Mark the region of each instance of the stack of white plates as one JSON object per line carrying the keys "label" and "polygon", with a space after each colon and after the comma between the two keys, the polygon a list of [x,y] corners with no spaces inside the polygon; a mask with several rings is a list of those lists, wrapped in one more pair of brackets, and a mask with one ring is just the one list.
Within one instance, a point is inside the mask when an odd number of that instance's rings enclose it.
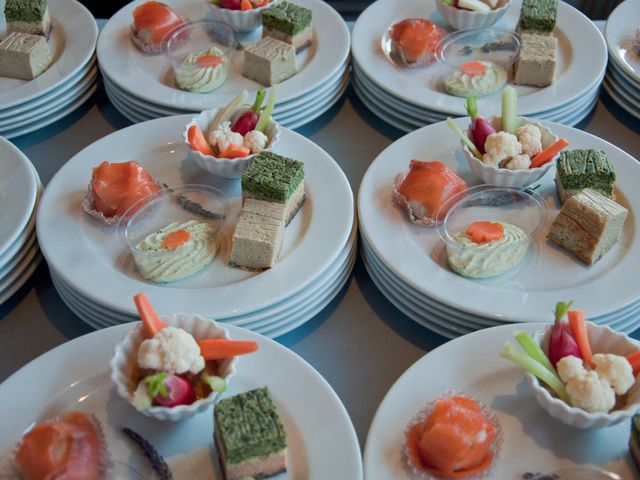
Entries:
{"label": "stack of white plates", "polygon": [[7,140],[0,137],[0,202],[2,206],[0,210],[0,276],[0,305],[7,300],[28,280],[42,259],[36,237],[35,225],[37,208],[42,192],[42,185],[35,169],[29,160],[20,150]]}
{"label": "stack of white plates", "polygon": [[[405,18],[428,18],[441,25],[446,25],[436,10],[436,1],[427,2],[415,0],[378,0],[366,9],[357,19],[352,36],[353,82],[355,91],[366,106],[374,113],[388,123],[404,131],[411,131],[428,124],[445,120],[448,116],[465,116],[464,99],[446,94],[441,82],[450,72],[448,67],[441,63],[418,69],[408,69],[394,65],[384,50],[383,37],[391,25]],[[558,60],[555,84],[545,88],[518,86],[520,115],[571,125],[575,125],[585,118],[597,103],[600,84],[604,76],[607,62],[607,49],[602,35],[594,24],[580,12],[566,3],[560,1],[555,35],[558,40]],[[501,106],[500,92],[478,99],[479,113],[486,116],[499,113]],[[522,0],[513,0],[512,5],[495,27],[515,30]]]}
{"label": "stack of white plates", "polygon": [[[344,173],[329,155],[307,139],[285,128],[282,132],[277,152],[304,162],[307,200],[291,223],[286,227],[284,243],[277,264],[269,270],[258,273],[235,269],[227,265],[232,236],[241,205],[240,181],[219,179],[200,169],[181,140],[181,132],[191,116],[174,116],[138,124],[114,133],[90,145],[67,162],[49,183],[39,210],[37,227],[40,244],[51,271],[56,288],[67,305],[85,322],[97,328],[138,320],[132,296],[145,290],[160,313],[197,313],[227,323],[244,327],[272,337],[284,334],[312,318],[336,296],[350,275],[356,253],[353,195]],[[168,284],[156,284],[144,281],[138,273],[128,248],[120,242],[116,230],[102,225],[82,211],[81,201],[91,177],[91,169],[107,157],[112,163],[136,159],[157,181],[173,186],[184,184],[209,184],[225,192],[229,213],[222,232],[220,252],[211,265],[185,280]]]}
{"label": "stack of white plates", "polygon": [[628,0],[619,5],[612,13],[608,19],[605,28],[605,37],[609,53],[609,63],[603,86],[611,98],[623,109],[640,120],[640,50],[634,46],[636,28],[640,25],[637,18],[640,14],[640,2]]}
{"label": "stack of white plates", "polygon": [[97,88],[96,81],[99,74],[94,55],[98,33],[96,22],[90,12],[81,4],[75,0],[51,0],[49,4],[52,20],[52,29],[48,42],[53,60],[47,70],[34,80],[29,81],[0,77],[0,135],[6,138],[11,138],[37,130],[58,120],[69,114],[85,102]]}
{"label": "stack of white plates", "polygon": [[[569,140],[572,148],[600,148],[609,155],[617,171],[616,193],[619,202],[629,210],[622,237],[612,249],[594,265],[587,266],[546,239],[550,224],[558,210],[552,173],[542,177],[538,191],[546,200],[550,213],[547,223],[533,240],[523,261],[512,270],[492,279],[470,280],[453,273],[448,266],[444,244],[435,230],[411,224],[406,215],[395,203],[391,194],[394,175],[407,168],[412,158],[427,158],[441,161],[456,171],[470,185],[478,183],[461,156],[458,139],[445,123],[441,122],[418,130],[401,138],[381,153],[371,165],[363,178],[358,196],[359,221],[365,264],[376,285],[394,305],[413,320],[446,337],[453,337],[486,327],[512,322],[551,321],[555,302],[573,300],[576,307],[584,310],[589,319],[629,333],[640,327],[640,293],[634,281],[640,256],[640,244],[635,241],[640,214],[634,206],[640,204],[640,165],[634,158],[607,142],[582,131],[558,124],[543,122],[557,135]],[[468,124],[469,118],[455,120],[462,129]]]}
{"label": "stack of white plates", "polygon": [[[165,116],[177,115],[199,112],[205,109],[225,105],[242,89],[256,91],[261,85],[241,75],[243,54],[240,50],[233,53],[233,60],[229,78],[223,86],[211,93],[206,94],[186,92],[178,89],[168,73],[171,62],[163,55],[143,55],[128,38],[133,9],[145,0],[136,0],[123,8],[110,19],[101,33],[97,49],[98,60],[103,76],[106,92],[114,106],[126,117],[135,123]],[[343,96],[349,81],[349,30],[344,21],[336,11],[322,0],[300,0],[295,2],[312,10],[314,31],[313,45],[297,55],[298,74],[278,85],[278,97],[273,117],[282,125],[291,128],[297,128],[315,119],[336,103]],[[203,19],[209,12],[206,2],[199,0],[170,0],[169,4],[174,10],[192,20]],[[259,39],[260,30],[239,39],[244,44]]]}

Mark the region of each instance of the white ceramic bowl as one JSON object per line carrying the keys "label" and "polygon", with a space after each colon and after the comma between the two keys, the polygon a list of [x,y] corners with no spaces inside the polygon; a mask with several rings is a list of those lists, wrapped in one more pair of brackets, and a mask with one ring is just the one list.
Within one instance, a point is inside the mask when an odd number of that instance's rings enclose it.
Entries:
{"label": "white ceramic bowl", "polygon": [[[543,177],[548,171],[555,167],[557,155],[543,166],[536,168],[512,170],[504,168],[500,168],[490,165],[484,163],[473,155],[469,149],[462,143],[464,154],[470,169],[486,184],[507,187],[523,187],[529,185]],[[538,127],[542,134],[541,141],[543,150],[559,139],[551,130],[535,120],[529,120],[520,116],[518,119],[518,127],[527,124],[532,124]],[[501,128],[501,116],[492,116],[488,120],[499,132]],[[468,129],[464,132],[470,139],[470,133]]]}
{"label": "white ceramic bowl", "polygon": [[[248,156],[230,159],[226,158],[220,158],[213,156],[204,154],[191,148],[188,139],[188,131],[192,124],[198,124],[208,142],[209,126],[220,109],[216,109],[206,110],[194,117],[186,126],[183,132],[183,141],[189,148],[192,155],[199,166],[209,172],[221,177],[233,179],[241,177],[244,171],[248,166],[253,158],[257,154],[252,154]],[[265,130],[265,134],[270,141],[264,151],[269,151],[273,149],[279,140],[280,134],[280,128],[277,122],[272,119]],[[233,116],[231,120],[231,124],[241,115],[249,109],[247,108],[241,108]]]}
{"label": "white ceramic bowl", "polygon": [[279,0],[273,0],[264,6],[250,10],[233,10],[220,7],[208,1],[206,2],[210,9],[214,19],[229,24],[236,32],[249,32],[258,28],[261,26],[262,22],[261,12],[266,9],[274,5]]}
{"label": "white ceramic bowl", "polygon": [[[583,429],[592,428],[602,428],[617,424],[631,417],[640,410],[640,383],[637,379],[627,395],[624,407],[609,413],[590,413],[579,408],[573,407],[553,396],[547,389],[543,387],[535,376],[526,371],[525,376],[538,403],[553,417],[568,425]],[[593,353],[611,353],[625,356],[640,349],[640,345],[632,340],[625,334],[613,331],[610,327],[587,322],[587,332]],[[544,352],[548,352],[549,339],[552,325],[550,325],[543,331],[537,332],[534,336],[534,340],[540,345]]]}
{"label": "white ceramic bowl", "polygon": [[491,12],[483,13],[456,8],[445,4],[439,0],[436,0],[437,8],[440,14],[448,25],[457,30],[484,28],[488,27],[494,24],[503,17],[511,4],[511,0],[500,0],[497,8],[492,10]]}
{"label": "white ceramic bowl", "polygon": [[[115,346],[114,353],[110,363],[111,371],[111,379],[115,384],[119,395],[131,404],[136,386],[133,377],[133,373],[137,360],[137,353],[140,345],[145,339],[141,322],[134,328],[125,334],[122,340]],[[198,315],[176,314],[169,316],[160,316],[167,325],[181,328],[190,333],[195,339],[218,338],[229,338],[227,329],[212,320],[207,319]],[[145,415],[160,420],[178,421],[191,417],[208,409],[216,400],[219,394],[213,391],[207,398],[198,400],[190,405],[181,405],[174,407],[153,406],[140,412]],[[220,360],[220,376],[229,381],[235,373],[235,365],[236,357]]]}

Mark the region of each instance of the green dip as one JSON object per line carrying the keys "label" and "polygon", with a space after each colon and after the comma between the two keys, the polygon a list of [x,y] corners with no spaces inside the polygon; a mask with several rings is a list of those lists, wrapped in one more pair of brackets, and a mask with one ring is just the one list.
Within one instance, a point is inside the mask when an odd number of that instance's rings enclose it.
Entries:
{"label": "green dip", "polygon": [[[221,86],[227,80],[229,69],[229,59],[223,51],[215,47],[210,48],[210,49],[194,53],[188,56],[179,67],[175,68],[175,73],[176,81],[179,87],[184,90],[197,93],[207,93],[212,91]],[[214,55],[222,59],[222,63],[214,67],[198,65],[197,60],[204,55]]]}
{"label": "green dip", "polygon": [[505,69],[496,66],[493,62],[478,62],[484,64],[487,68],[486,72],[482,75],[471,76],[464,74],[459,70],[456,71],[444,81],[444,85],[447,92],[452,95],[461,97],[476,96],[485,96],[495,92],[503,86],[507,80],[507,73]]}

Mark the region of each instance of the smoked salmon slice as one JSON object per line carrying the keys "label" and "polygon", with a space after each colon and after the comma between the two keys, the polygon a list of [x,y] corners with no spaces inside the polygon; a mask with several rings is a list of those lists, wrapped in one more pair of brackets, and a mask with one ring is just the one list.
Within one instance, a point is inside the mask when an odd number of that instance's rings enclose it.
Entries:
{"label": "smoked salmon slice", "polygon": [[446,31],[436,25],[428,20],[419,18],[413,18],[404,20],[395,24],[391,28],[390,35],[395,52],[398,54],[407,66],[423,66],[432,63],[436,60],[436,53],[438,45],[442,39],[446,35]]}
{"label": "smoked salmon slice", "polygon": [[133,17],[132,36],[137,46],[145,53],[160,53],[162,49],[162,40],[171,32],[185,23],[185,20],[166,4],[152,0],[140,5],[133,10]]}

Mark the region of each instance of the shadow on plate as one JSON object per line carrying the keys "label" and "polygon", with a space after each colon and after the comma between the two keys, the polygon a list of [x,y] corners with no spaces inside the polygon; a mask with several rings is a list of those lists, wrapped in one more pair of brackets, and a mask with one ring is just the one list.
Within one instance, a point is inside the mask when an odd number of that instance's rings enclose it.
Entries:
{"label": "shadow on plate", "polygon": [[[640,133],[640,120],[624,110],[614,101],[604,89],[601,89],[600,98],[605,107],[613,116],[627,127],[636,133]],[[581,129],[584,127],[585,121],[583,121],[575,127]],[[587,118],[587,122],[591,117],[595,110],[594,109]]]}
{"label": "shadow on plate", "polygon": [[363,120],[372,128],[383,134],[388,138],[395,141],[405,135],[407,133],[385,122],[368,109],[359,98],[355,92],[352,85],[349,85],[346,96],[351,103],[354,109]]}

